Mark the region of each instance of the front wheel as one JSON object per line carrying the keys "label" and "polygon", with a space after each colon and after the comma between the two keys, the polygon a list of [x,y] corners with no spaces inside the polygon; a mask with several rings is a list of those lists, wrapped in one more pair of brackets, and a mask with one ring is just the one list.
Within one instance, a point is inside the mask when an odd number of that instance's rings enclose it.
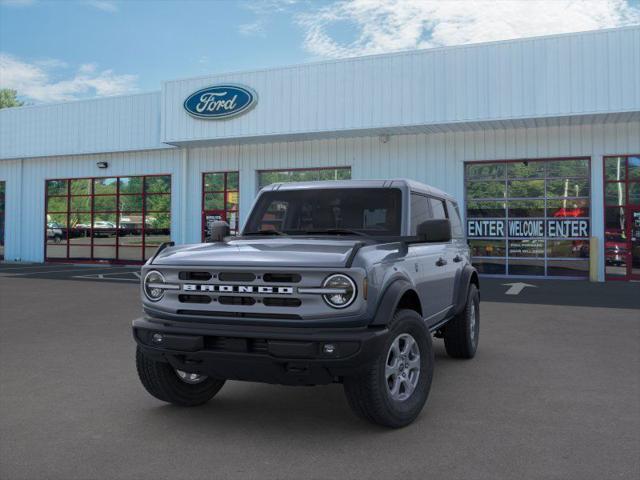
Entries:
{"label": "front wheel", "polygon": [[430,334],[419,314],[412,310],[399,310],[394,316],[388,338],[379,354],[371,363],[363,374],[344,379],[344,387],[349,404],[356,414],[374,423],[393,428],[403,427],[414,421],[421,411],[428,397],[433,375],[434,356]]}
{"label": "front wheel", "polygon": [[194,406],[201,405],[207,402],[217,394],[224,384],[225,380],[216,379],[195,373],[186,372],[174,369],[169,363],[157,361],[145,356],[138,346],[136,353],[136,362],[138,374],[141,382],[149,393],[160,400],[180,406]]}
{"label": "front wheel", "polygon": [[460,358],[469,359],[474,357],[478,346],[480,321],[479,294],[475,284],[471,284],[468,291],[467,301],[464,310],[444,326],[444,338],[445,348],[449,356],[456,358]]}

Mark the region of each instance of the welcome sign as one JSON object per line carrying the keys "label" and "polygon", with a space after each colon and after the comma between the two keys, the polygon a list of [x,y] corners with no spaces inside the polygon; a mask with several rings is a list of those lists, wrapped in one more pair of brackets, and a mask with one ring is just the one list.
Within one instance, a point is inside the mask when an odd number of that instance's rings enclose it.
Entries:
{"label": "welcome sign", "polygon": [[467,221],[467,236],[470,238],[502,238],[506,237],[515,238],[538,238],[542,237],[555,238],[589,238],[589,219],[512,219],[508,220],[498,219],[471,219]]}
{"label": "welcome sign", "polygon": [[254,107],[257,102],[257,95],[253,90],[246,86],[231,84],[226,84],[222,85],[215,85],[201,89],[193,93],[185,100],[183,105],[188,114],[196,118],[216,120],[230,118],[245,113],[249,110]]}

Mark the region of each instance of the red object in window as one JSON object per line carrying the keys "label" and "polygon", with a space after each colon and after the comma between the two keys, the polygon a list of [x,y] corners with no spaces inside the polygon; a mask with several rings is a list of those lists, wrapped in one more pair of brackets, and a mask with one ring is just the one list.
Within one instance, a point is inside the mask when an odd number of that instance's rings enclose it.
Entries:
{"label": "red object in window", "polygon": [[587,215],[584,209],[578,208],[569,209],[567,208],[561,208],[555,212],[554,211],[553,217],[583,217]]}

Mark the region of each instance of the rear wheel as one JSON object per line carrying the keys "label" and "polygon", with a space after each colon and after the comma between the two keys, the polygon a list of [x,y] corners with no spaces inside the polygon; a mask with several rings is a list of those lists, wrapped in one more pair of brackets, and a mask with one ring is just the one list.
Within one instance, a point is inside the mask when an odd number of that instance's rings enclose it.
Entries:
{"label": "rear wheel", "polygon": [[394,316],[388,339],[380,353],[371,363],[362,375],[344,378],[344,387],[349,404],[356,414],[374,423],[393,428],[403,427],[413,422],[423,408],[428,396],[432,380],[434,359],[430,334],[419,314],[412,310],[399,310]]}
{"label": "rear wheel", "polygon": [[469,288],[466,305],[462,312],[452,319],[444,328],[444,338],[445,348],[449,356],[456,358],[460,358],[469,359],[474,357],[478,346],[480,321],[479,294],[475,284],[471,284]]}
{"label": "rear wheel", "polygon": [[141,382],[149,393],[160,400],[180,406],[196,406],[206,403],[217,394],[224,384],[226,380],[215,379],[199,374],[174,369],[169,363],[157,361],[145,356],[141,349],[137,347],[136,354],[136,362],[138,374]]}

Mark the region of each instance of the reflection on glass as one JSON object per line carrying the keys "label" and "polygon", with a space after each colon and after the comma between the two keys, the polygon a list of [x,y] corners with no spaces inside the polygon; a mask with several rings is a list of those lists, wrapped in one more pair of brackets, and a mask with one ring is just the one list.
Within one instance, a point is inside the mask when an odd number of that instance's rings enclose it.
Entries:
{"label": "reflection on glass", "polygon": [[120,246],[118,252],[118,260],[128,260],[137,262],[142,260],[142,250],[140,246],[134,247],[136,248],[126,247]]}
{"label": "reflection on glass", "polygon": [[94,259],[109,260],[117,259],[116,254],[116,249],[115,245],[113,246],[101,244],[96,244],[94,241],[93,254]]}
{"label": "reflection on glass", "polygon": [[150,229],[145,231],[145,244],[148,246],[158,246],[163,243],[171,241],[170,233],[169,229]]}
{"label": "reflection on glass", "polygon": [[111,196],[94,196],[94,212],[115,212],[117,209],[117,198],[115,195]]}
{"label": "reflection on glass", "polygon": [[585,179],[559,179],[555,180],[547,180],[547,197],[587,197],[590,195],[589,186],[589,181]]}
{"label": "reflection on glass", "polygon": [[589,159],[576,159],[574,160],[567,160],[551,161],[547,162],[547,178],[551,178],[558,177],[562,178],[571,177],[589,177]]}
{"label": "reflection on glass", "polygon": [[152,193],[171,193],[171,176],[151,176],[145,178],[145,190],[147,194]]}
{"label": "reflection on glass", "polygon": [[91,179],[75,179],[70,181],[70,195],[91,195]]}
{"label": "reflection on glass", "polygon": [[224,193],[206,193],[204,197],[204,206],[205,210],[224,210]]}
{"label": "reflection on glass", "polygon": [[477,257],[495,256],[500,257],[504,256],[506,252],[505,247],[505,241],[495,240],[469,240],[470,252],[472,256]]}
{"label": "reflection on glass", "polygon": [[47,197],[47,212],[66,212],[68,208],[68,197]]}
{"label": "reflection on glass", "polygon": [[239,190],[239,173],[237,172],[231,172],[227,173],[227,190]]}
{"label": "reflection on glass", "polygon": [[544,200],[514,200],[508,202],[509,214],[509,218],[525,218],[544,217],[545,209],[544,204]]}
{"label": "reflection on glass", "polygon": [[505,190],[505,183],[496,181],[476,181],[467,183],[467,198],[472,199],[488,198],[499,199],[504,198],[506,193]]}
{"label": "reflection on glass", "polygon": [[547,275],[556,276],[579,277],[586,277],[589,273],[589,261],[561,260],[550,260],[547,264]]}
{"label": "reflection on glass", "polygon": [[549,257],[560,258],[589,258],[589,242],[585,240],[547,240],[547,254]]}
{"label": "reflection on glass", "polygon": [[117,231],[114,229],[111,230],[103,228],[94,228],[93,233],[93,243],[94,247],[97,245],[115,245],[117,236]]}
{"label": "reflection on glass", "polygon": [[615,183],[605,183],[605,203],[608,205],[625,205],[625,184],[620,182]]}
{"label": "reflection on glass", "polygon": [[120,194],[133,194],[142,193],[143,183],[143,177],[121,177],[119,180],[119,190]]}
{"label": "reflection on glass", "polygon": [[544,180],[523,180],[517,181],[508,181],[508,196],[513,198],[544,197]]}
{"label": "reflection on glass", "polygon": [[46,182],[47,184],[47,195],[51,196],[52,195],[68,195],[67,186],[67,180],[50,180]]}
{"label": "reflection on glass", "polygon": [[91,259],[91,246],[82,246],[70,244],[69,249],[69,259],[81,259],[83,260],[87,259]]}
{"label": "reflection on glass", "polygon": [[117,194],[117,178],[100,178],[94,180],[94,194]]}
{"label": "reflection on glass", "polygon": [[472,263],[479,273],[483,274],[498,275],[504,275],[506,272],[506,261],[503,259],[494,259],[472,258]]}
{"label": "reflection on glass", "polygon": [[507,165],[507,174],[508,178],[543,178],[545,174],[545,162],[541,161],[523,161],[521,162],[509,162]]}
{"label": "reflection on glass", "polygon": [[640,205],[640,183],[629,183],[629,185],[628,200],[629,204],[638,205]]}
{"label": "reflection on glass", "polygon": [[478,180],[483,179],[487,180],[494,179],[505,179],[506,164],[502,163],[475,163],[466,165],[466,176],[468,180]]}
{"label": "reflection on glass", "polygon": [[640,156],[635,156],[631,157],[628,157],[628,176],[629,180],[640,180]]}
{"label": "reflection on glass", "polygon": [[166,213],[154,213],[156,214],[151,214],[146,217],[145,221],[147,229],[169,229],[171,222],[170,218],[170,214]]}
{"label": "reflection on glass", "polygon": [[[65,213],[55,213],[51,214],[47,214],[47,224],[52,223],[54,223],[60,227],[58,228],[67,228],[67,214]],[[4,211],[0,212],[4,214]]]}
{"label": "reflection on glass", "polygon": [[589,217],[589,200],[585,199],[568,199],[564,200],[547,200],[547,216],[551,218],[584,217]]}
{"label": "reflection on glass", "polygon": [[70,210],[73,212],[91,212],[91,196],[77,196],[70,198]]}
{"label": "reflection on glass", "polygon": [[611,158],[605,158],[605,179],[608,180],[618,181],[626,179],[625,157],[613,157]]}
{"label": "reflection on glass", "polygon": [[544,240],[538,239],[534,239],[532,240],[510,240],[508,253],[510,257],[543,257],[545,253],[544,244]]}
{"label": "reflection on glass", "polygon": [[282,171],[262,171],[258,173],[259,187],[260,188],[273,183],[282,183],[308,181],[331,180],[345,180],[351,178],[351,171],[350,167],[341,167],[339,168],[294,170]]}
{"label": "reflection on glass", "polygon": [[119,200],[119,208],[121,212],[142,212],[143,208],[143,200],[141,195],[120,195]]}
{"label": "reflection on glass", "polygon": [[216,173],[209,173],[204,175],[204,191],[224,191],[224,178],[225,174],[221,172]]}
{"label": "reflection on glass", "polygon": [[164,195],[156,194],[154,195],[147,195],[145,201],[146,199],[146,208],[147,212],[165,212],[170,210],[171,196],[169,195]]}
{"label": "reflection on glass", "polygon": [[121,228],[118,232],[118,244],[122,246],[135,247],[133,246],[141,247],[143,239],[142,238],[142,231],[139,229],[123,229]]}
{"label": "reflection on glass", "polygon": [[52,221],[47,223],[46,230],[46,240],[48,244],[58,244],[67,243],[67,230],[61,225],[56,222]]}
{"label": "reflection on glass", "polygon": [[521,275],[542,276],[545,274],[544,269],[544,260],[529,260],[514,258],[509,258],[508,275]]}
{"label": "reflection on glass", "polygon": [[625,213],[625,207],[610,207],[605,209],[605,235],[610,231],[624,231],[626,222]]}
{"label": "reflection on glass", "polygon": [[51,259],[60,258],[67,258],[67,244],[57,244],[47,241],[46,250],[46,257]]}

